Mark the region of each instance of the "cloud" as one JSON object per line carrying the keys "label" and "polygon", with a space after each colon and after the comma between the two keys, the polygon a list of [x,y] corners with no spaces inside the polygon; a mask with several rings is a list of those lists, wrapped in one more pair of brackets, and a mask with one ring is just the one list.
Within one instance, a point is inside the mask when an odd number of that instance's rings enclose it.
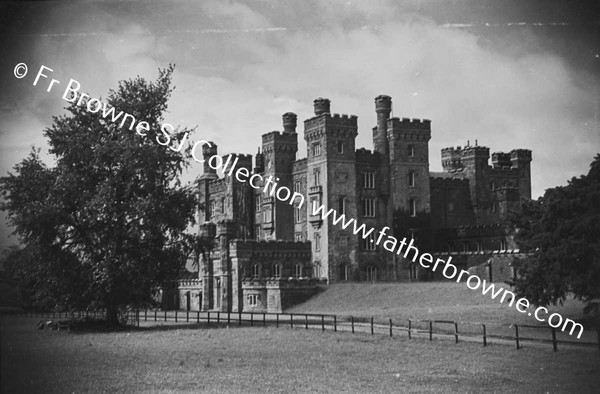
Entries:
{"label": "cloud", "polygon": [[[9,59],[14,64],[26,54],[38,63],[54,67],[59,80],[77,79],[93,96],[106,96],[108,88],[116,86],[117,81],[138,75],[154,79],[158,68],[176,62],[175,86],[166,121],[186,127],[198,126],[194,139],[215,139],[222,153],[237,151],[254,153],[263,133],[281,128],[281,114],[291,110],[299,115],[300,158],[305,155],[301,121],[312,116],[312,100],[320,95],[332,99],[332,111],[359,115],[358,146],[371,147],[370,131],[375,122],[373,98],[381,93],[393,96],[394,116],[432,119],[433,130],[430,145],[431,170],[441,170],[439,149],[476,140],[496,152],[526,147],[533,150],[533,195],[540,195],[545,188],[565,183],[568,178],[585,172],[599,146],[596,86],[584,82],[593,80],[573,69],[569,63],[540,44],[544,40],[527,28],[512,29],[490,41],[470,31],[448,28],[425,17],[410,13],[394,2],[321,1],[287,2],[281,8],[270,2],[179,2],[171,3],[152,2],[141,8],[137,2],[48,5],[47,25],[33,29],[28,47],[31,53],[15,51]],[[3,145],[11,132],[10,145],[26,148],[41,135],[40,124],[50,124],[50,115],[58,113],[65,103],[59,97],[12,80],[10,94],[21,107],[0,119]],[[24,155],[9,154],[2,165],[17,161]]]}

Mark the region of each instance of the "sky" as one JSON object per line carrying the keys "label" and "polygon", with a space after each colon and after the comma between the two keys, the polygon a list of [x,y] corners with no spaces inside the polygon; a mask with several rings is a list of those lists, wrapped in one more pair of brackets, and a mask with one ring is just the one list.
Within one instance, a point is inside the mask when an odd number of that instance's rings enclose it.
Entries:
{"label": "sky", "polygon": [[[495,152],[523,148],[533,150],[532,195],[537,199],[547,188],[566,184],[569,178],[587,173],[594,155],[600,151],[600,11],[596,1],[467,0],[347,1],[288,0],[274,1],[146,1],[126,1],[24,1],[0,3],[0,174],[5,175],[35,146],[47,151],[43,130],[52,123],[52,116],[61,114],[66,103],[60,96],[71,78],[77,80],[92,97],[103,97],[122,80],[140,76],[153,80],[170,63],[175,64],[174,89],[164,121],[183,127],[196,128],[191,140],[214,140],[221,153],[256,153],[263,133],[281,129],[281,114],[292,111],[298,115],[299,158],[306,156],[302,122],[313,115],[312,101],[319,96],[331,99],[331,112],[358,115],[359,133],[356,146],[372,149],[371,129],[375,124],[374,98],[382,93],[393,97],[393,116],[431,119],[432,135],[429,147],[430,171],[441,171],[440,148],[477,142]],[[41,64],[54,70],[46,74],[62,83],[47,93],[49,79],[33,87],[33,81]],[[0,217],[0,249],[13,242],[3,213]],[[18,63],[28,64],[28,74],[19,80],[13,73]],[[192,180],[202,169],[193,163],[185,179]],[[53,159],[43,154],[50,166]]]}

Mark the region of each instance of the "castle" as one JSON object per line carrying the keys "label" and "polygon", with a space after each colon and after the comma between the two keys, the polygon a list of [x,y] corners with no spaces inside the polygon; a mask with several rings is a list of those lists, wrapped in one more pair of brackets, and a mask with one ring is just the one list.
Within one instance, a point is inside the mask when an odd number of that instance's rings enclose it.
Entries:
{"label": "castle", "polygon": [[322,204],[375,229],[389,226],[397,237],[411,239],[421,250],[440,255],[452,254],[455,263],[467,268],[488,262],[490,278],[492,259],[506,261],[508,255],[517,252],[505,225],[508,213],[518,206],[520,199],[531,199],[530,150],[517,149],[507,153],[493,153],[491,167],[489,148],[476,144],[441,150],[443,172],[430,172],[429,167],[429,141],[431,137],[431,122],[427,120],[390,117],[393,102],[389,96],[382,95],[375,98],[376,126],[372,128],[374,151],[355,147],[358,128],[356,115],[331,114],[329,99],[314,99],[314,116],[304,121],[304,138],[307,144],[307,157],[297,160],[298,139],[296,114],[288,112],[283,115],[283,132],[274,131],[262,135],[262,144],[254,159],[249,155],[235,155],[237,166],[246,168],[250,174],[262,174],[261,180],[271,175],[278,184],[306,197],[307,204],[300,205],[281,200],[231,176],[220,177],[207,163],[208,158],[218,153],[216,145],[203,147],[204,170],[198,181],[200,236],[208,246],[202,256],[197,277],[180,280],[170,303],[185,309],[231,311],[278,311],[312,294],[315,281],[405,281],[432,278],[431,273],[409,260],[375,245],[373,233],[365,239],[312,213],[312,204]]}

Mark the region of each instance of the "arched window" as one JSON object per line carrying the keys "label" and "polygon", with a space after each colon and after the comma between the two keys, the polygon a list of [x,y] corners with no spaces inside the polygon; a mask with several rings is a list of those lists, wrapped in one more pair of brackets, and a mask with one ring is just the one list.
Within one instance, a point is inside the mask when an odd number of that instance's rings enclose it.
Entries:
{"label": "arched window", "polygon": [[252,277],[257,278],[260,276],[260,268],[258,264],[254,264],[253,263],[251,273],[252,271]]}
{"label": "arched window", "polygon": [[281,276],[281,268],[280,264],[277,264],[277,263],[273,265],[272,270],[272,276],[278,278]]}

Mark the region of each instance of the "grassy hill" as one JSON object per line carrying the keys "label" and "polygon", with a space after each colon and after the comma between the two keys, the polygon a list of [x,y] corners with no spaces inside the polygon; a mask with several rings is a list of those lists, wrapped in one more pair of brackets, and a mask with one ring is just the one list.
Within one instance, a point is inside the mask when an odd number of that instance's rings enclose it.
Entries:
{"label": "grassy hill", "polygon": [[[531,325],[542,324],[531,316],[518,312],[515,308],[499,302],[499,298],[492,300],[489,295],[483,295],[480,290],[470,290],[464,283],[446,282],[418,282],[416,283],[382,283],[378,284],[358,283],[343,283],[329,285],[325,290],[306,302],[290,308],[285,312],[312,313],[328,313],[346,316],[363,317],[373,317],[377,320],[385,320],[391,317],[395,321],[405,321],[410,318],[421,319],[451,320],[461,322],[479,322],[499,324],[527,324]],[[564,316],[578,321],[583,317],[583,303],[568,299],[562,307],[549,306],[550,313],[559,312]],[[509,286],[503,286],[510,290]]]}

